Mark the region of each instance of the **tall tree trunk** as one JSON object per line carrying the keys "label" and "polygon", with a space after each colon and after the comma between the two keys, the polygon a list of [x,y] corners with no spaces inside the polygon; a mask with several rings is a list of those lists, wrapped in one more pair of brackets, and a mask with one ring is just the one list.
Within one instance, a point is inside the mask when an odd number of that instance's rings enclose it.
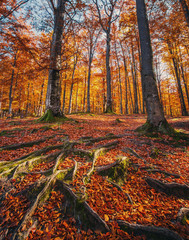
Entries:
{"label": "tall tree trunk", "polygon": [[169,42],[168,41],[168,45],[169,51],[172,57],[172,60],[175,72],[177,85],[178,92],[181,106],[181,112],[183,116],[187,116],[188,115],[187,112],[185,103],[182,89],[181,85],[181,81],[179,72],[179,68],[177,60],[174,56],[174,55],[173,51]]}
{"label": "tall tree trunk", "polygon": [[26,103],[27,101],[26,110],[26,117],[28,115],[29,105],[29,98],[30,90],[29,92],[30,84],[31,83],[28,83],[27,92],[27,98]]}
{"label": "tall tree trunk", "polygon": [[142,66],[142,79],[144,90],[144,96],[146,104],[147,114],[147,120],[146,124],[142,127],[137,130],[143,130],[143,129],[148,132],[153,130],[156,131],[167,132],[167,133],[171,131],[171,129],[168,124],[164,116],[163,110],[161,105],[160,102],[157,87],[155,78],[153,70],[153,60],[151,44],[148,21],[146,12],[146,8],[144,0],[136,0],[137,16],[137,17],[139,32],[141,50]]}
{"label": "tall tree trunk", "polygon": [[106,112],[112,112],[112,101],[111,84],[111,79],[110,62],[110,44],[111,40],[110,33],[110,26],[109,26],[106,32],[106,72],[107,88],[107,101]]}
{"label": "tall tree trunk", "polygon": [[[66,91],[66,84],[67,86],[66,82],[65,80],[64,85],[63,98],[62,111],[64,115],[65,109],[65,105]],[[66,80],[66,75],[65,78]]]}
{"label": "tall tree trunk", "polygon": [[122,98],[122,92],[121,77],[120,67],[119,60],[117,50],[116,41],[115,43],[115,47],[114,45],[115,49],[116,57],[118,70],[119,78],[118,76],[119,80],[119,84],[120,98],[120,113],[123,114]]}
{"label": "tall tree trunk", "polygon": [[42,105],[43,93],[44,85],[44,81],[41,86],[41,90],[39,102],[38,111],[37,115],[39,116],[41,114],[42,110]]}
{"label": "tall tree trunk", "polygon": [[78,110],[78,89],[79,91],[78,85],[79,85],[77,81],[76,97],[75,104],[75,111],[77,114]]}
{"label": "tall tree trunk", "polygon": [[68,113],[70,114],[72,111],[72,96],[73,92],[74,80],[75,71],[77,63],[78,58],[77,60],[77,53],[76,56],[74,58],[74,65],[72,75],[72,79],[70,91],[69,106]]}
{"label": "tall tree trunk", "polygon": [[106,100],[105,87],[105,78],[103,78],[103,83],[102,81],[103,85],[103,112],[105,112],[106,108],[106,104],[107,104]]}
{"label": "tall tree trunk", "polygon": [[50,54],[50,65],[48,83],[46,99],[46,111],[51,109],[52,114],[55,116],[63,116],[61,109],[61,99],[60,101],[61,95],[60,75],[61,65],[61,58],[62,42],[63,26],[64,22],[65,4],[66,0],[58,0],[57,3],[57,7],[54,11],[54,26],[52,40]]}
{"label": "tall tree trunk", "polygon": [[180,3],[182,7],[185,17],[188,27],[189,27],[189,10],[187,4],[185,0],[179,0]]}
{"label": "tall tree trunk", "polygon": [[11,82],[9,92],[9,112],[8,112],[11,116],[12,112],[12,104],[13,98],[12,93],[13,89],[13,85],[15,70],[14,71],[16,64],[17,58],[17,54],[18,50],[16,50],[16,52],[14,56],[14,61],[12,66],[13,66],[11,77]]}
{"label": "tall tree trunk", "polygon": [[86,70],[85,72],[84,85],[84,91],[83,104],[83,112],[85,112],[85,108],[86,94]]}
{"label": "tall tree trunk", "polygon": [[133,86],[134,92],[133,90],[134,96],[134,113],[138,113],[138,97],[137,86],[137,82],[136,75],[137,77],[136,65],[134,55],[133,42],[131,42],[132,46],[131,44],[131,51],[132,61],[131,65],[132,63],[131,67],[132,73],[133,82]]}
{"label": "tall tree trunk", "polygon": [[122,43],[120,41],[120,44],[122,52],[122,56],[124,65],[125,79],[125,114],[128,114],[128,74],[127,65],[126,61],[125,54]]}
{"label": "tall tree trunk", "polygon": [[92,52],[91,54],[92,49],[90,48],[89,58],[88,73],[88,79],[87,94],[87,112],[90,113],[90,86],[91,72],[92,57]]}

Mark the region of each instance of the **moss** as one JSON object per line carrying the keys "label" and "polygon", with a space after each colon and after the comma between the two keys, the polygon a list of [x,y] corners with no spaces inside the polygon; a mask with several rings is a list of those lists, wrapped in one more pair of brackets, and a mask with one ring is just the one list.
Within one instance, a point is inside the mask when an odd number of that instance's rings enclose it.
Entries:
{"label": "moss", "polygon": [[189,214],[188,214],[184,215],[184,216],[181,221],[183,225],[186,225],[189,220]]}
{"label": "moss", "polygon": [[122,121],[118,118],[114,121],[116,121],[116,123],[121,123]]}
{"label": "moss", "polygon": [[115,166],[101,172],[100,171],[100,175],[104,176],[108,176],[110,179],[111,180],[116,182],[120,185],[121,185],[126,181],[128,170],[129,165],[130,167],[130,163],[129,159],[124,157],[119,164]]}
{"label": "moss", "polygon": [[162,121],[158,126],[155,126],[152,124],[147,120],[145,124],[137,128],[135,131],[136,132],[140,133],[140,134],[154,137],[158,137],[158,133],[169,135],[174,135],[176,132],[168,123],[166,120]]}
{"label": "moss", "polygon": [[58,116],[54,116],[52,110],[48,109],[41,118],[38,119],[37,122],[44,122],[48,123],[57,122],[62,122],[62,123],[69,120],[68,118],[63,115]]}

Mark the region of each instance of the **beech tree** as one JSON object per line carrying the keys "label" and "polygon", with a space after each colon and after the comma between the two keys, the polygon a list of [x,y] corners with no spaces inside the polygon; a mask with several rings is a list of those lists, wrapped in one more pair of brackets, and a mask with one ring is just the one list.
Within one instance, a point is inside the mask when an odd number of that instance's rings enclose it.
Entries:
{"label": "beech tree", "polygon": [[50,1],[54,12],[54,24],[53,33],[50,52],[50,60],[49,73],[47,90],[46,99],[46,111],[45,113],[40,120],[44,121],[48,120],[52,117],[63,117],[63,114],[61,108],[61,99],[60,101],[61,93],[60,79],[61,61],[62,41],[64,20],[65,6],[66,0],[58,0],[57,2],[57,6],[55,6],[53,0]]}
{"label": "beech tree", "polygon": [[189,9],[185,0],[179,0],[180,3],[182,7],[185,17],[188,27],[189,27]]}
{"label": "beech tree", "polygon": [[147,118],[147,122],[142,126],[137,129],[137,131],[142,131],[146,132],[157,131],[165,133],[169,133],[173,131],[173,130],[168,124],[165,118],[162,106],[161,106],[155,77],[153,69],[153,57],[151,43],[149,28],[148,20],[146,10],[146,6],[144,0],[136,0],[137,17],[139,32],[141,51],[142,82],[145,104],[146,102]]}
{"label": "beech tree", "polygon": [[111,26],[114,21],[119,17],[119,14],[115,14],[116,5],[118,2],[118,0],[107,0],[105,1],[93,0],[96,6],[100,23],[102,28],[106,35],[106,71],[107,91],[107,99],[106,112],[112,112],[112,101],[111,84],[111,80],[110,61],[110,51],[111,45],[110,47],[111,39]]}

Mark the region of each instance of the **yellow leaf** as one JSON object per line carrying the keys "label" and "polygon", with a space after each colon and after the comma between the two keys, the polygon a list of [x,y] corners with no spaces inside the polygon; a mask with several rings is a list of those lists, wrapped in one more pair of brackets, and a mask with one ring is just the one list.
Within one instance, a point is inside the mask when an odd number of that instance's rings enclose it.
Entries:
{"label": "yellow leaf", "polygon": [[104,214],[104,218],[106,222],[110,220],[109,219],[108,215]]}
{"label": "yellow leaf", "polygon": [[143,212],[144,210],[143,206],[141,204],[138,209],[140,212]]}

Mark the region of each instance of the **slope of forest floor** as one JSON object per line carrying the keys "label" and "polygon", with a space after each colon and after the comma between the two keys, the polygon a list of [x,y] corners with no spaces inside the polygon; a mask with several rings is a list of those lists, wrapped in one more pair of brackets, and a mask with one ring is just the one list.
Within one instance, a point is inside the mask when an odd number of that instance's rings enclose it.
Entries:
{"label": "slope of forest floor", "polygon": [[[177,139],[164,135],[154,138],[139,135],[133,130],[147,121],[143,115],[124,116],[120,115],[95,115],[91,114],[73,115],[67,116],[73,120],[62,123],[38,123],[31,118],[23,119],[14,119],[0,120],[0,164],[5,165],[39,150],[49,146],[58,146],[68,141],[75,144],[75,148],[80,150],[84,153],[92,149],[108,148],[103,154],[99,154],[93,163],[89,161],[82,155],[75,154],[71,151],[59,165],[58,170],[74,168],[76,173],[72,173],[72,180],[67,184],[74,194],[82,193],[86,202],[108,227],[111,231],[102,231],[85,228],[79,218],[72,210],[69,215],[65,209],[65,195],[59,188],[53,187],[46,201],[38,205],[32,215],[26,227],[23,222],[24,217],[31,205],[30,200],[25,192],[38,181],[42,181],[45,171],[56,165],[54,160],[46,162],[42,161],[28,171],[21,174],[9,176],[7,180],[0,170],[0,239],[19,239],[16,234],[21,224],[23,232],[25,227],[29,229],[26,235],[26,239],[69,239],[149,239],[141,234],[134,235],[132,231],[128,233],[122,230],[118,220],[126,221],[127,223],[165,228],[175,232],[180,235],[182,239],[189,239],[189,219],[185,218],[184,222],[179,222],[177,214],[181,208],[189,208],[189,199],[155,190],[148,182],[148,178],[158,180],[162,183],[175,183],[179,185],[189,186],[189,144],[188,140]],[[123,184],[119,185],[112,180],[110,181],[107,176],[102,176],[94,169],[114,163],[120,157],[127,157],[129,161],[126,178]],[[174,128],[189,134],[189,117],[167,119]],[[49,154],[56,153],[54,148],[45,151]],[[85,184],[83,176],[87,176],[90,178]],[[21,143],[31,143],[22,146]]]}

